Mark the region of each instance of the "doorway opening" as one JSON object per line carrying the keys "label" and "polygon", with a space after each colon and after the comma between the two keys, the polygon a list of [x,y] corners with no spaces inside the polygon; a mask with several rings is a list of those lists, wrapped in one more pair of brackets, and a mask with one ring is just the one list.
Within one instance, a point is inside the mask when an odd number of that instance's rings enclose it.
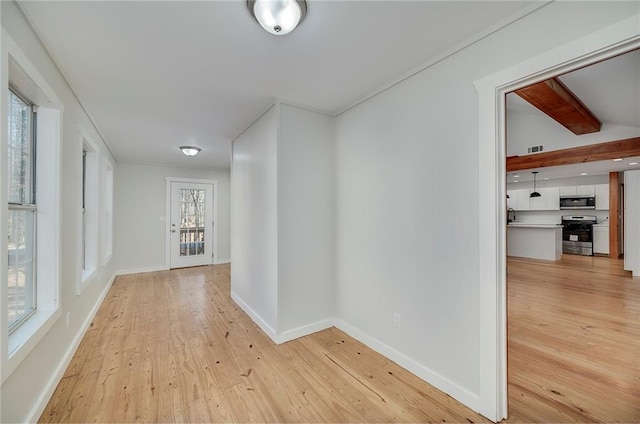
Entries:
{"label": "doorway opening", "polygon": [[[640,144],[640,50],[635,50],[506,94],[506,122],[507,244],[507,327],[509,415],[523,421],[636,421],[640,415],[640,396],[632,395],[640,385],[634,376],[640,374],[640,363],[635,359],[640,343],[633,311],[640,307],[640,287],[619,258],[619,239],[616,234],[610,250],[609,233],[619,226],[619,173],[640,168],[639,158],[615,149],[620,144],[612,144],[610,159],[595,161],[587,153],[590,146],[614,142],[623,135],[637,138],[635,144]],[[569,101],[560,114],[556,108],[559,94],[566,95],[599,125],[588,129],[588,135],[577,135],[571,128],[583,131],[584,116],[570,109]],[[554,151],[565,151],[560,164],[555,166]],[[518,164],[526,159],[536,166],[527,168]]]}
{"label": "doorway opening", "polygon": [[482,364],[480,396],[487,409],[496,413],[487,416],[498,421],[508,417],[507,356],[507,298],[506,273],[507,269],[506,240],[506,158],[505,97],[506,93],[597,62],[640,48],[640,37],[635,16],[606,28],[588,37],[582,38],[474,82],[479,95],[479,196],[483,199],[479,208],[479,229],[480,261],[478,271],[480,284],[480,359]]}

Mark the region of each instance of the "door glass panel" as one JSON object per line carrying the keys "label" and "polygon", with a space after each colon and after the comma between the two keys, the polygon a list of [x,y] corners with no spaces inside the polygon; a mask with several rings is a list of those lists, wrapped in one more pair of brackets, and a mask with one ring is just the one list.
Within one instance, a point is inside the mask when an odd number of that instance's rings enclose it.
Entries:
{"label": "door glass panel", "polygon": [[180,256],[186,256],[203,255],[205,250],[205,236],[205,190],[195,189],[180,189],[180,197]]}

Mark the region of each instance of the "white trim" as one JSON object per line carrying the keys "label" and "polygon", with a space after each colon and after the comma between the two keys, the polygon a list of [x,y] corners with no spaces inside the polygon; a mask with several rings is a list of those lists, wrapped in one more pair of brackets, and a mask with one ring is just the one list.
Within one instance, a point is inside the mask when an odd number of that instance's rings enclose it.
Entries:
{"label": "white trim", "polygon": [[[62,282],[61,255],[62,247],[61,230],[62,226],[61,195],[61,153],[63,141],[63,117],[64,105],[47,81],[6,31],[2,28],[2,43],[0,50],[1,73],[0,88],[2,95],[0,100],[2,115],[0,126],[6,128],[6,93],[8,89],[8,79],[9,59],[19,67],[21,73],[29,79],[43,97],[36,103],[40,107],[38,124],[46,125],[52,132],[40,137],[42,142],[36,146],[39,155],[43,146],[51,160],[43,162],[44,173],[47,177],[45,194],[39,190],[39,198],[46,197],[48,201],[38,202],[38,217],[42,213],[46,220],[46,225],[39,219],[38,233],[43,230],[47,239],[47,257],[39,256],[37,268],[47,268],[46,277],[50,279],[50,284],[41,284],[44,273],[38,272],[38,310],[17,330],[9,337],[5,315],[7,308],[6,296],[2,296],[0,304],[0,364],[2,383],[17,369],[25,358],[46,334],[61,316],[61,290]],[[6,214],[7,196],[6,187],[0,190],[0,197],[3,205],[0,214],[3,224],[0,236],[6,237]],[[7,133],[3,131],[0,135],[1,143],[0,155],[6,155]],[[42,188],[43,173],[38,171],[36,183]],[[0,274],[7,275],[6,260],[0,266]],[[0,255],[6,257],[7,252],[6,243],[0,247]],[[36,249],[46,249],[40,239]],[[4,174],[6,168],[0,166]]]}
{"label": "white trim", "polygon": [[53,63],[64,81],[67,87],[72,94],[95,129],[104,145],[116,162],[118,161],[110,146],[107,142],[100,129],[91,115],[86,108],[83,101],[79,97],[73,87],[69,82],[67,74],[57,59],[49,45],[46,37],[44,37],[39,28],[35,23],[31,16],[28,5],[26,1],[16,1],[16,4],[19,8],[31,27],[37,37],[39,42],[44,48],[48,57]]}
{"label": "white trim", "polygon": [[328,117],[336,117],[336,115],[328,112],[325,110],[318,109],[297,103],[280,99],[278,99],[275,101],[281,105],[284,105],[303,110],[327,116]]}
{"label": "white trim", "polygon": [[114,274],[96,301],[92,309],[64,355],[57,368],[37,400],[29,413],[25,422],[37,422],[47,405],[56,388],[63,376],[89,327],[117,276]]}
{"label": "white trim", "polygon": [[258,314],[245,302],[234,292],[232,290],[231,295],[232,300],[251,318],[274,343],[279,344],[278,336],[273,328]]}
{"label": "white trim", "polygon": [[289,330],[285,331],[281,333],[277,336],[277,343],[279,344],[283,343],[302,337],[321,331],[325,330],[334,326],[335,318],[329,318],[305,325]]}
{"label": "white trim", "polygon": [[283,268],[282,264],[283,258],[280,254],[279,240],[281,228],[284,228],[281,224],[282,215],[278,211],[278,207],[281,203],[280,194],[281,192],[279,188],[280,184],[280,158],[281,150],[280,146],[281,142],[281,123],[282,119],[281,110],[281,103],[278,99],[274,105],[275,109],[276,126],[275,130],[276,164],[276,175],[275,192],[276,206],[276,267],[275,271],[276,291],[276,329],[277,334],[280,334],[282,326],[283,304],[282,297],[283,285],[279,279],[280,270]]}
{"label": "white trim", "polygon": [[35,66],[31,62],[10,35],[6,31],[6,30],[2,28],[3,51],[6,47],[8,54],[12,57],[15,62],[19,64],[23,71],[35,84],[38,88],[46,97],[51,104],[50,106],[42,105],[44,106],[53,108],[62,112],[64,109],[64,104],[60,99]]}
{"label": "white trim", "polygon": [[154,266],[152,267],[148,267],[128,269],[118,270],[115,271],[115,274],[119,276],[122,275],[126,275],[144,273],[150,272],[165,271],[170,269],[164,266]]}
{"label": "white trim", "polygon": [[7,355],[8,359],[1,366],[2,378],[3,384],[19,366],[22,362],[56,323],[62,315],[61,308],[57,305],[55,309],[37,309],[35,314],[28,319],[9,337],[3,353]]}
{"label": "white trim", "polygon": [[471,37],[461,42],[439,54],[431,58],[426,62],[410,70],[399,77],[393,80],[371,92],[335,113],[333,116],[338,116],[373,98],[406,80],[433,66],[488,37],[508,26],[520,20],[542,8],[554,2],[554,0],[534,1],[530,6],[529,6],[486,28],[475,34]]}
{"label": "white trim", "polygon": [[271,109],[278,101],[279,100],[274,100],[263,112],[259,114],[259,116],[252,121],[245,127],[234,137],[233,137],[231,141],[232,149],[231,156],[233,153],[233,144],[235,141],[237,139],[245,132],[255,123]]}
{"label": "white trim", "polygon": [[[114,218],[114,198],[115,176],[115,167],[114,165],[107,155],[104,154],[102,170],[103,175],[101,188],[102,200],[102,206],[101,210],[102,220],[101,243],[102,247],[102,263],[103,267],[109,264],[109,263],[113,258],[114,236],[113,226]],[[107,224],[107,201],[106,190],[109,171],[111,175],[110,181],[111,189],[111,195],[109,200],[111,204],[111,222],[109,227]],[[111,240],[110,252],[106,247],[107,230],[110,226],[111,232],[110,236]]]}
{"label": "white trim", "polygon": [[216,259],[213,264],[214,265],[230,264],[231,262],[232,261],[228,258],[223,258],[225,259]]}
{"label": "white trim", "polygon": [[218,264],[218,208],[219,186],[219,180],[202,179],[194,178],[170,177],[165,177],[165,201],[166,205],[165,214],[165,269],[170,269],[171,265],[171,189],[171,184],[174,182],[201,184],[208,184],[212,185],[213,195],[212,215],[213,225],[213,255],[210,264]]}
{"label": "white trim", "polygon": [[[4,31],[0,31],[0,93],[5,93],[8,88],[8,79],[6,74],[8,73],[8,56],[2,52],[2,46],[4,46],[3,37]],[[4,101],[0,100],[0,129],[5,129],[8,122],[7,114],[4,107],[8,107]],[[7,340],[4,331],[0,336],[0,369],[4,361],[4,355],[1,353],[7,350],[5,344]],[[7,158],[7,147],[3,141],[3,137],[0,134],[0,158]],[[4,223],[7,222],[7,217],[8,209],[3,206],[0,210],[0,222]],[[4,296],[0,295],[0,311],[7,311],[7,303]],[[5,205],[8,195],[4,190],[0,189],[0,204]],[[0,240],[7,240],[7,230],[3,224],[0,228]],[[0,420],[2,419],[2,415],[3,405],[2,384],[0,381]],[[5,260],[0,266],[0,275],[7,275],[7,265]],[[0,174],[4,180],[6,166],[3,159],[0,163]],[[7,323],[3,313],[0,313],[0,328],[4,328]],[[0,257],[4,257],[8,254],[6,246],[0,248]],[[2,15],[0,6],[0,22],[2,22]]]}
{"label": "white trim", "polygon": [[[76,285],[76,295],[79,296],[90,283],[95,279],[99,266],[99,257],[100,222],[101,211],[100,204],[101,197],[100,170],[99,164],[101,157],[97,145],[85,130],[81,126],[77,126],[77,130],[80,139],[79,148],[79,157],[76,157],[77,167],[76,171],[80,177],[80,182],[85,177],[82,172],[82,157],[85,150],[85,143],[89,146],[91,154],[95,155],[92,161],[94,166],[92,182],[88,179],[84,183],[79,185],[78,192],[77,248],[78,274],[78,279]],[[88,183],[95,183],[93,187],[94,205],[95,209],[93,212],[96,218],[91,223],[92,229],[85,225],[85,230],[90,231],[94,231],[94,246],[85,246],[85,250],[83,253],[83,236],[86,242],[86,234],[83,233],[82,204],[84,185]],[[87,256],[87,253],[93,253],[89,260],[92,263],[90,268],[86,269],[82,269],[82,262],[83,254]]]}
{"label": "white trim", "polygon": [[165,177],[165,181],[176,182],[190,183],[205,184],[211,184],[213,185],[218,183],[218,180],[204,179],[193,178],[171,177]]}
{"label": "white trim", "polygon": [[479,241],[480,333],[480,404],[477,411],[496,422],[508,416],[507,396],[506,267],[506,218],[503,212],[506,208],[506,149],[505,144],[504,97],[505,93],[532,83],[597,62],[640,46],[640,13],[629,18],[474,82],[479,95],[479,197],[484,200],[479,204]]}
{"label": "white trim", "polygon": [[334,322],[335,327],[343,331],[355,339],[409,371],[436,388],[444,392],[470,408],[476,410],[480,409],[481,400],[480,397],[441,375],[417,361],[396,350],[390,346],[359,329],[335,317]]}

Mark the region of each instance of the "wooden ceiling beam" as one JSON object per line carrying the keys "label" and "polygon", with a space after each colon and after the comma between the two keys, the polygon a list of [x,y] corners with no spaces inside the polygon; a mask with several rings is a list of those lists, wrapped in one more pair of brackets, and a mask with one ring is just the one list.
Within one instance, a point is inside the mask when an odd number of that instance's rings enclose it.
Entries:
{"label": "wooden ceiling beam", "polygon": [[506,168],[508,172],[554,166],[565,165],[630,157],[636,156],[640,156],[640,137],[626,139],[589,145],[552,151],[520,156],[514,156],[506,158]]}
{"label": "wooden ceiling beam", "polygon": [[561,81],[556,78],[552,78],[515,91],[516,94],[577,135],[591,133],[600,131],[602,124],[598,119]]}

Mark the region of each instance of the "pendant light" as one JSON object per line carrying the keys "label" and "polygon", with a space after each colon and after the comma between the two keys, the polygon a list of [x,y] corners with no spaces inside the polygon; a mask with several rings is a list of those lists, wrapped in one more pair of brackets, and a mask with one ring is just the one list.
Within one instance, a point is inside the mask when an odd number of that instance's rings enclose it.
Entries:
{"label": "pendant light", "polygon": [[307,11],[307,5],[305,0],[246,0],[247,7],[259,24],[268,32],[274,35],[283,35],[287,34],[296,28],[299,23],[304,19]]}
{"label": "pendant light", "polygon": [[541,195],[540,193],[536,191],[536,177],[538,173],[538,171],[533,171],[532,174],[533,174],[534,182],[533,187],[533,191],[530,195],[530,198],[541,197]]}

